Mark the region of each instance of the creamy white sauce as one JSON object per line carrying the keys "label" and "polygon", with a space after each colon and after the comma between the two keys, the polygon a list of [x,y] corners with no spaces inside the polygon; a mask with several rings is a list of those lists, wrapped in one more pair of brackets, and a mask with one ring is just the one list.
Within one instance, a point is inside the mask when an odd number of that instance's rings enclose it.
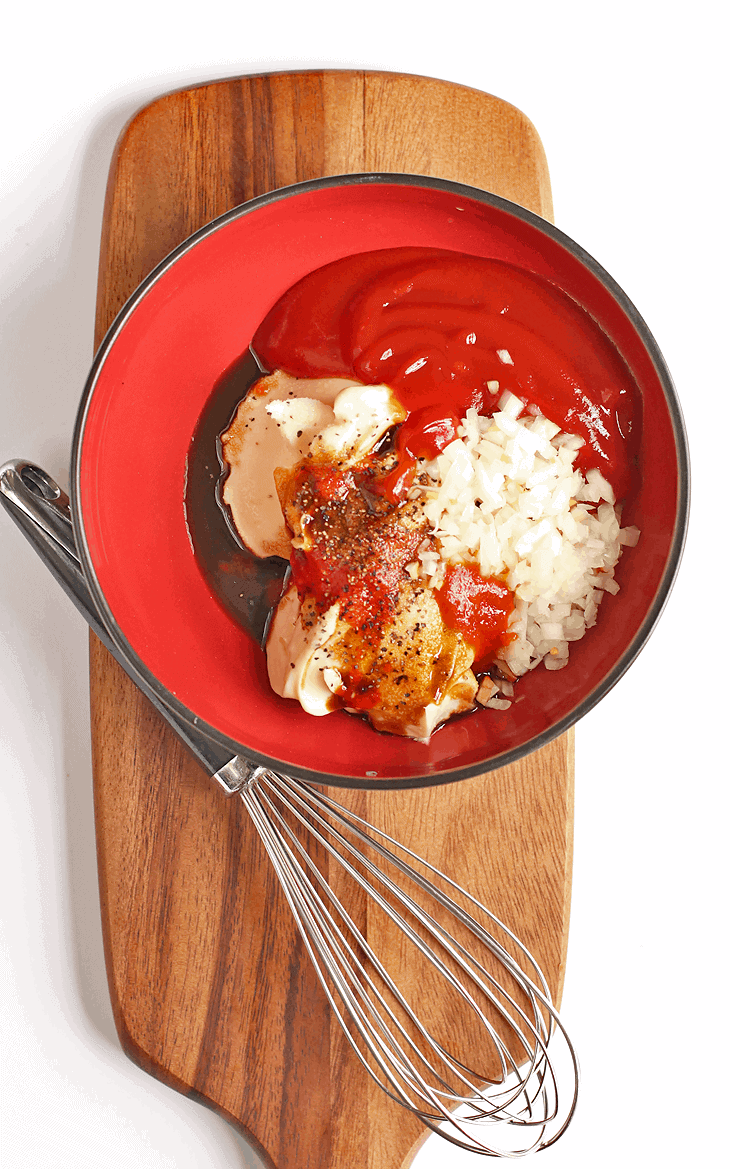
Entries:
{"label": "creamy white sauce", "polygon": [[344,459],[354,463],[366,457],[389,428],[404,421],[407,413],[387,385],[374,386],[353,386],[341,392],[333,403],[334,418],[332,424],[327,426],[312,440],[311,449],[313,455],[322,455],[331,459]]}
{"label": "creamy white sauce", "polygon": [[255,389],[242,401],[228,430],[221,436],[222,452],[229,469],[222,493],[240,538],[255,555],[262,557],[276,555],[289,559],[291,545],[279,503],[274,476],[276,467],[291,468],[308,453],[314,436],[336,419],[332,406],[342,389],[359,384],[347,379],[296,379],[279,371],[257,382]]}
{"label": "creamy white sauce", "polygon": [[328,714],[333,710],[333,695],[339,688],[341,679],[336,660],[327,648],[335,633],[339,614],[339,604],[335,604],[316,620],[306,624],[302,617],[302,608],[296,587],[291,586],[280,602],[273,618],[267,643],[267,664],[270,683],[274,691],[282,697],[296,699],[307,712],[318,717]]}

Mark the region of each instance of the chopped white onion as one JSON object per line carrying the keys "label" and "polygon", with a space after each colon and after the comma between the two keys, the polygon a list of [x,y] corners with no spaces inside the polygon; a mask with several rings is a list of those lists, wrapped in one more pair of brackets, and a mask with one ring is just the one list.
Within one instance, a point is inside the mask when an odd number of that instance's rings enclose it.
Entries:
{"label": "chopped white onion", "polygon": [[[435,541],[425,541],[418,554],[419,575],[435,588],[442,584],[447,563],[474,563],[483,576],[501,576],[516,596],[509,629],[516,637],[502,650],[502,659],[517,678],[543,661],[548,670],[559,670],[567,664],[570,643],[580,640],[595,623],[603,594],[620,590],[613,574],[623,547],[634,547],[640,536],[637,527],[620,528],[620,515],[612,487],[596,467],[584,475],[573,467],[576,453],[585,443],[580,436],[568,434],[542,415],[525,414],[524,402],[506,390],[499,399],[497,412],[489,419],[469,409],[456,438],[434,461],[420,463],[427,480],[414,487],[414,498],[425,498],[424,511],[433,526]],[[477,697],[482,704],[496,710],[507,709],[509,693],[484,682]]]}

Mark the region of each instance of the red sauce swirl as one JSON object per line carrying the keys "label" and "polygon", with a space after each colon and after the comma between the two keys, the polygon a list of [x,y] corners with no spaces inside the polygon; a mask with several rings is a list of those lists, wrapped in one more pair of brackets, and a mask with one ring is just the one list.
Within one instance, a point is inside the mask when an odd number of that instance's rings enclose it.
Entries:
{"label": "red sauce swirl", "polygon": [[[583,471],[598,466],[621,500],[630,492],[637,434],[635,390],[631,376],[611,342],[583,309],[543,278],[500,261],[423,248],[399,248],[349,256],[316,270],[290,289],[270,311],[253,340],[253,346],[270,368],[280,368],[298,377],[351,376],[369,384],[390,384],[409,412],[398,441],[405,471],[411,454],[424,443],[423,411],[431,433],[440,420],[460,418],[469,406],[486,415],[495,411],[499,395],[507,389],[561,426],[586,440],[575,465]],[[499,381],[499,394],[489,392],[488,382]]]}

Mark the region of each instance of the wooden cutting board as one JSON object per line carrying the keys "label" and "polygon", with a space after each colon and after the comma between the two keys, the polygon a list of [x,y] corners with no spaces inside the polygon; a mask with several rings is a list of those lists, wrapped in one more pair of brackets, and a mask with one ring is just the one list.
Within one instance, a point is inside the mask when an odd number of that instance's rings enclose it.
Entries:
{"label": "wooden cutting board", "polygon": [[[398,1169],[409,1164],[425,1130],[373,1085],[340,1036],[262,848],[239,799],[224,799],[92,634],[90,652],[95,808],[102,915],[109,986],[118,1033],[125,1052],[153,1076],[215,1109],[243,1131],[275,1169]],[[137,283],[186,236],[235,205],[277,187],[329,174],[376,171],[410,172],[456,180],[491,190],[551,219],[552,207],[546,160],[536,131],[519,111],[492,96],[461,86],[416,76],[352,71],[314,71],[265,75],[218,82],[164,96],[136,114],[119,139],[110,171],[102,236],[96,323],[96,344]],[[464,883],[523,939],[542,965],[557,1002],[562,989],[569,914],[572,829],[573,740],[568,734],[518,764],[468,781],[417,791],[332,793]],[[420,987],[419,974],[385,936],[407,990]],[[370,935],[383,929],[362,904],[352,905]]]}

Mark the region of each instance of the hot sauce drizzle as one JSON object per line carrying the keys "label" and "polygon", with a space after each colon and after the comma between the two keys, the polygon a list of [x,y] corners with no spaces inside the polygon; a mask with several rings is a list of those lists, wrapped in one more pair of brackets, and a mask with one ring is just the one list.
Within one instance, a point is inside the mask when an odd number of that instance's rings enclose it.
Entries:
{"label": "hot sauce drizzle", "polygon": [[412,509],[390,504],[379,489],[384,472],[393,458],[376,456],[348,469],[307,459],[286,485],[282,508],[295,538],[290,560],[293,580],[302,596],[311,595],[321,613],[339,600],[341,617],[368,640],[376,640],[392,615],[399,584],[405,574],[405,565],[412,561],[425,534],[425,521]]}
{"label": "hot sauce drizzle", "polygon": [[514,595],[503,581],[496,577],[484,578],[474,565],[450,565],[447,569],[443,585],[435,591],[444,622],[464,635],[465,640],[475,649],[474,671],[478,672],[486,670],[499,649],[506,645],[515,636],[508,632],[508,620],[514,608]]}

